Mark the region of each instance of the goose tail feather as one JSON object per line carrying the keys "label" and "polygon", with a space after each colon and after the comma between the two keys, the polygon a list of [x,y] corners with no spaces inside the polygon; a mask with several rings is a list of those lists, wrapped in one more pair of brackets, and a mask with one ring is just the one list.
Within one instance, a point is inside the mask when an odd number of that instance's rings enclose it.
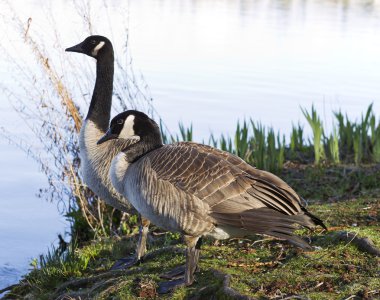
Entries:
{"label": "goose tail feather", "polygon": [[230,213],[214,212],[210,214],[215,220],[218,225],[225,225],[240,228],[247,231],[247,235],[251,233],[263,234],[287,240],[293,244],[304,249],[309,249],[311,248],[306,241],[293,233],[296,228],[295,224],[298,224],[307,228],[313,228],[317,225],[320,225],[325,228],[325,227],[321,220],[304,210],[295,215],[286,215],[270,208],[259,208],[245,211],[238,213]]}

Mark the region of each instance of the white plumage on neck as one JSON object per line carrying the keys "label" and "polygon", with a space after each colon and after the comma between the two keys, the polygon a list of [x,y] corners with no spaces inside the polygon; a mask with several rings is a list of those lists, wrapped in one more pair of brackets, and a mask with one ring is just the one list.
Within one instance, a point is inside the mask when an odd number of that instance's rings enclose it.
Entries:
{"label": "white plumage on neck", "polygon": [[112,160],[117,155],[118,150],[109,143],[97,145],[97,141],[103,136],[104,132],[98,129],[94,123],[90,120],[85,120],[82,126],[79,140],[80,144],[81,171],[83,176],[84,183],[97,195],[111,205],[119,209],[125,210],[125,209],[129,208],[128,202],[120,195],[117,192],[113,186],[109,177],[109,172]]}
{"label": "white plumage on neck", "polygon": [[115,188],[120,194],[124,194],[125,190],[125,185],[124,178],[125,180],[126,171],[128,168],[129,164],[126,158],[126,157],[125,153],[121,152],[113,159],[111,165],[109,175],[112,183]]}

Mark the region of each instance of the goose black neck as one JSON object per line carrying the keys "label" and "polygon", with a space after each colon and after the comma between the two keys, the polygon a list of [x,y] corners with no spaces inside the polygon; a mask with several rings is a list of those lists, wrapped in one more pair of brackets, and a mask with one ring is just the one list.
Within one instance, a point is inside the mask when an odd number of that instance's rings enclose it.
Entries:
{"label": "goose black neck", "polygon": [[122,151],[126,154],[126,158],[129,163],[131,163],[135,162],[150,152],[155,150],[163,146],[162,141],[160,136],[159,139],[155,139],[155,140],[151,139],[147,140],[142,140],[130,146]]}
{"label": "goose black neck", "polygon": [[99,57],[97,61],[96,76],[96,81],[87,117],[86,119],[92,121],[97,127],[100,131],[106,132],[109,124],[112,101],[113,84],[114,66],[114,58],[113,53],[104,57]]}

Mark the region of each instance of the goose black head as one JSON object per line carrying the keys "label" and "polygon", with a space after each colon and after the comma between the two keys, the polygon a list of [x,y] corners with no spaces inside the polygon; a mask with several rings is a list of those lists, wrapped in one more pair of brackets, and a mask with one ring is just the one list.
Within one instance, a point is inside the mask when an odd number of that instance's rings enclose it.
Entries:
{"label": "goose black head", "polygon": [[162,142],[160,130],[158,124],[153,120],[143,113],[135,110],[128,110],[117,115],[111,120],[110,127],[106,133],[97,143],[100,144],[112,139],[122,139],[135,142],[136,143],[140,141],[147,143],[152,144],[152,146],[162,145]]}
{"label": "goose black head", "polygon": [[113,49],[112,44],[106,37],[98,35],[94,35],[87,37],[84,41],[72,47],[65,49],[65,51],[82,53],[95,58],[97,59],[107,54],[112,54],[113,56]]}

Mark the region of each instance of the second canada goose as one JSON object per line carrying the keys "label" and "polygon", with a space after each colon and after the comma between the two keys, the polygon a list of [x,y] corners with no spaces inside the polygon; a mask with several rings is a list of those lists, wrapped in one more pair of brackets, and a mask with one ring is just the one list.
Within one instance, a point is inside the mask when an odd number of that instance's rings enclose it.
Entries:
{"label": "second canada goose", "polygon": [[109,140],[123,140],[131,144],[126,147],[118,146],[119,154],[113,159],[110,174],[111,181],[117,191],[127,197],[138,211],[156,225],[171,231],[182,233],[187,246],[185,276],[183,280],[169,282],[161,285],[161,291],[166,291],[179,284],[189,285],[193,283],[199,256],[201,236],[210,236],[216,239],[224,239],[234,237],[244,237],[253,234],[264,234],[287,240],[302,248],[311,248],[304,240],[293,234],[295,223],[311,229],[318,225],[326,228],[322,221],[307,211],[300,203],[300,198],[294,190],[278,177],[268,172],[256,169],[232,154],[207,146],[195,143],[185,142],[167,145],[163,145],[159,127],[155,122],[142,112],[131,110],[122,113],[114,117],[107,132],[97,143],[102,144]]}
{"label": "second canada goose", "polygon": [[[88,37],[82,42],[65,50],[69,52],[76,52],[85,54],[96,59],[96,80],[90,105],[86,119],[84,121],[80,132],[79,143],[81,163],[81,171],[84,183],[97,195],[104,200],[110,205],[122,211],[130,211],[130,203],[126,198],[116,192],[112,185],[108,175],[112,160],[117,153],[113,144],[99,145],[97,143],[98,139],[104,135],[109,125],[112,101],[114,66],[114,53],[112,44],[105,36],[93,35]],[[141,222],[139,243],[138,242],[135,256],[121,260],[113,266],[120,266],[127,267],[139,261],[146,252],[146,242],[149,224],[149,220],[142,218]]]}

